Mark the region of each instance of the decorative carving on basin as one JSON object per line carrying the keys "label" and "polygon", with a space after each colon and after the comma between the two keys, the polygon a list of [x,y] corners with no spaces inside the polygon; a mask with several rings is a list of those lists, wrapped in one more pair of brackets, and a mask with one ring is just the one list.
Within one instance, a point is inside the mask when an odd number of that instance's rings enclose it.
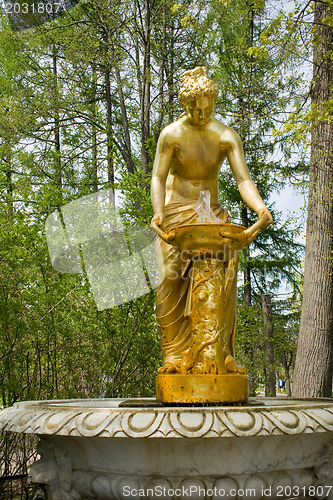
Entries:
{"label": "decorative carving on basin", "polygon": [[[42,435],[75,436],[84,437],[179,438],[193,438],[229,437],[236,436],[241,437],[279,435],[294,435],[308,433],[333,432],[333,403],[329,400],[293,400],[285,397],[278,405],[276,399],[265,398],[265,406],[260,398],[250,398],[251,406],[237,407],[230,406],[201,408],[171,407],[121,407],[122,400],[78,400],[21,402],[0,412],[0,428],[9,431]],[[142,400],[151,403],[153,399]]]}
{"label": "decorative carving on basin", "polygon": [[245,496],[244,489],[255,500],[266,498],[288,498],[292,492],[297,496],[327,497],[331,500],[333,433],[333,403],[331,399],[295,400],[287,398],[251,398],[247,406],[165,407],[152,399],[132,400],[84,400],[21,402],[0,412],[0,428],[10,431],[36,434],[40,437],[39,450],[41,459],[33,464],[30,473],[33,482],[44,486],[49,500],[81,500],[92,499],[118,500],[140,496],[151,498],[157,497],[170,499],[183,498],[210,500],[226,497],[242,500]]}

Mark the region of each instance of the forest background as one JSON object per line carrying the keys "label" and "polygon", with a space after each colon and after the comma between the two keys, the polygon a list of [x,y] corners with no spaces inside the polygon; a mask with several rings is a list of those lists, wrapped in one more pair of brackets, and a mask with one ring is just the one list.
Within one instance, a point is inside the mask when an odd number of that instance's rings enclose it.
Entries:
{"label": "forest background", "polygon": [[[85,0],[57,20],[26,31],[12,31],[5,13],[1,18],[0,47],[0,329],[0,404],[5,407],[19,400],[90,397],[153,397],[156,371],[161,361],[154,315],[155,290],[135,300],[98,312],[86,274],[59,273],[51,266],[45,234],[46,218],[69,202],[107,188],[116,189],[122,220],[129,226],[148,226],[153,213],[150,201],[150,176],[159,132],[182,113],[177,100],[180,74],[186,69],[205,64],[221,90],[215,109],[216,117],[240,133],[251,175],[274,218],[274,226],[263,232],[242,256],[236,343],[238,358],[248,369],[252,396],[263,383],[266,395],[274,395],[277,376],[285,379],[289,396],[299,334],[302,296],[307,282],[303,280],[304,250],[298,239],[303,221],[286,217],[272,201],[285,185],[295,185],[306,193],[310,190],[309,209],[315,222],[311,235],[321,234],[320,217],[325,217],[325,255],[320,258],[327,265],[323,272],[329,281],[324,294],[311,292],[309,315],[320,303],[326,319],[324,336],[315,343],[324,356],[322,369],[316,380],[306,382],[314,396],[331,395],[332,365],[332,283],[330,267],[332,259],[332,139],[331,114],[332,1],[283,3],[275,0],[179,0],[178,4],[170,0]],[[27,459],[34,450],[22,438],[1,434],[0,461],[4,476],[26,472]],[[258,217],[243,204],[227,164],[219,175],[220,201],[231,212],[233,222],[250,226]],[[306,357],[313,339],[304,325],[298,362],[303,384],[295,382],[299,396],[305,381],[301,365],[311,367]],[[326,178],[315,173],[317,151],[325,165]],[[313,216],[312,198],[323,213]],[[326,72],[326,78],[316,79],[316,69]],[[329,195],[318,203],[318,193]],[[292,291],[281,295],[281,286]],[[322,92],[322,81],[329,90]]]}

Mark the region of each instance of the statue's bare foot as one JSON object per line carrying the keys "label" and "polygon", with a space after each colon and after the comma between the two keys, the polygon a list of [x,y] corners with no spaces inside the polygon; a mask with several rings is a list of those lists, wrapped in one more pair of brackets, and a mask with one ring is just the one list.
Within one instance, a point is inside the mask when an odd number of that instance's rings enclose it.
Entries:
{"label": "statue's bare foot", "polygon": [[179,368],[174,363],[168,362],[158,369],[158,373],[174,373],[179,372]]}
{"label": "statue's bare foot", "polygon": [[245,368],[238,365],[234,358],[230,355],[228,355],[225,360],[225,365],[228,372],[236,373],[240,374],[244,374],[246,373],[246,369]]}

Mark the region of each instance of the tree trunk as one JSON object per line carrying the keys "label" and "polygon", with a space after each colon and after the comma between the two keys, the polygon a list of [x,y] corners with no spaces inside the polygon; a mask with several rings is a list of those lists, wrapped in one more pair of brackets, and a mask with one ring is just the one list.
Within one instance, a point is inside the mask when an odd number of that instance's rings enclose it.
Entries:
{"label": "tree trunk", "polygon": [[282,360],[281,358],[283,368],[284,370],[286,380],[286,384],[287,396],[290,397],[292,396],[291,388],[290,373],[290,369],[292,362],[292,355],[288,364],[287,357],[287,356],[284,352],[282,355]]}
{"label": "tree trunk", "polygon": [[96,127],[97,119],[97,106],[96,102],[97,88],[97,79],[96,70],[94,65],[92,65],[92,87],[91,85],[92,93],[91,111],[92,119],[92,142],[91,147],[92,145],[92,170],[91,175],[92,183],[91,181],[92,187],[92,191],[97,193],[98,189],[98,161],[97,156],[98,158],[97,135],[97,125]]}
{"label": "tree trunk", "polygon": [[[302,310],[299,340],[294,373],[293,396],[298,397],[330,397],[332,393],[332,353],[333,331],[333,282],[332,275],[333,243],[333,209],[332,196],[333,174],[332,156],[333,146],[333,127],[329,120],[319,120],[314,121],[312,131],[310,180],[306,238],[303,305]],[[325,101],[332,99],[331,87],[333,79],[332,61],[330,55],[333,48],[333,28],[323,25],[323,19],[333,15],[327,4],[320,2],[315,2],[315,15],[314,22],[317,27],[317,40],[314,47],[314,77],[312,91],[312,102],[315,112],[321,111]]]}
{"label": "tree trunk", "polygon": [[150,68],[151,53],[150,38],[150,9],[149,0],[145,0],[144,25],[144,35],[143,78],[141,102],[141,167],[144,172],[148,172],[150,158],[147,146],[147,142],[150,136],[150,87],[151,83]]}
{"label": "tree trunk", "polygon": [[170,42],[169,55],[169,62],[167,70],[167,75],[168,97],[168,120],[171,124],[174,120],[174,110],[175,106],[174,99],[175,101],[174,80],[174,23],[172,19],[171,19],[169,28],[168,33]]}
{"label": "tree trunk", "polygon": [[8,219],[13,219],[14,215],[14,201],[13,203],[14,196],[13,175],[12,177],[13,172],[12,171],[11,158],[9,157],[4,159],[4,162],[8,165],[8,169],[4,170],[4,172],[6,179],[6,211]]}
{"label": "tree trunk", "polygon": [[117,84],[117,88],[119,99],[119,104],[121,112],[121,118],[123,130],[123,138],[117,138],[120,145],[120,152],[123,158],[126,163],[127,169],[129,173],[135,173],[135,165],[132,157],[131,150],[131,145],[130,128],[128,120],[127,111],[122,86],[122,82],[119,67],[116,61],[114,61],[114,69],[116,77]]}
{"label": "tree trunk", "polygon": [[53,52],[53,65],[54,87],[54,131],[55,153],[55,172],[54,176],[55,184],[57,188],[59,198],[58,203],[58,207],[62,204],[61,202],[63,194],[62,193],[62,173],[61,150],[60,121],[59,112],[58,84],[58,66],[57,68],[58,58],[55,46]]}
{"label": "tree trunk", "polygon": [[164,116],[165,112],[164,99],[164,80],[166,60],[166,35],[167,37],[166,28],[166,13],[165,8],[163,12],[162,25],[162,37],[160,54],[159,75],[159,96],[158,100],[159,104],[158,117],[155,128],[155,142],[157,143],[161,130]]}
{"label": "tree trunk", "polygon": [[[245,267],[243,271],[244,286],[243,290],[244,304],[247,307],[251,307],[252,303],[251,271],[249,267]],[[248,360],[248,364],[253,368],[255,363],[254,358],[254,349],[251,334],[252,328],[254,327],[253,322],[247,319],[248,329],[250,337],[246,347],[246,355]],[[251,370],[252,374],[249,372],[249,393],[251,396],[255,396],[257,387],[256,386],[255,379],[253,375],[253,371]],[[241,211],[242,221],[242,226],[248,227],[248,214],[246,206],[243,206]],[[243,250],[243,254],[249,260],[249,249],[248,247]]]}
{"label": "tree trunk", "polygon": [[[114,173],[113,150],[113,138],[112,115],[111,88],[110,83],[110,72],[109,68],[105,68],[105,81],[106,97],[107,119],[107,162],[108,182],[111,186],[114,191],[114,184],[115,180]],[[114,202],[114,198],[112,201]]]}
{"label": "tree trunk", "polygon": [[265,329],[264,340],[265,369],[265,397],[276,397],[276,379],[274,365],[274,335],[273,320],[271,298],[270,294],[262,294],[262,304],[264,324]]}

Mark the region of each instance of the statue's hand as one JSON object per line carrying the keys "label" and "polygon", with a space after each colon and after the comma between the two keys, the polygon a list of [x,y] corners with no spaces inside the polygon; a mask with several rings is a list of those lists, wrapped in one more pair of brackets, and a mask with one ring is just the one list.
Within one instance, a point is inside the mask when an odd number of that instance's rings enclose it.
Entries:
{"label": "statue's hand", "polygon": [[156,212],[153,217],[151,221],[151,227],[157,226],[161,227],[163,225],[165,218],[165,214],[162,212]]}
{"label": "statue's hand", "polygon": [[259,210],[258,214],[259,218],[264,214],[265,214],[268,216],[268,220],[262,225],[261,229],[265,229],[270,226],[273,222],[273,218],[272,215],[267,208],[266,208]]}
{"label": "statue's hand", "polygon": [[175,236],[175,232],[174,231],[170,231],[167,233],[164,232],[161,227],[164,222],[165,218],[164,213],[158,212],[160,213],[155,213],[154,217],[152,218],[150,226],[158,235],[161,239],[167,243],[169,243],[173,240]]}

